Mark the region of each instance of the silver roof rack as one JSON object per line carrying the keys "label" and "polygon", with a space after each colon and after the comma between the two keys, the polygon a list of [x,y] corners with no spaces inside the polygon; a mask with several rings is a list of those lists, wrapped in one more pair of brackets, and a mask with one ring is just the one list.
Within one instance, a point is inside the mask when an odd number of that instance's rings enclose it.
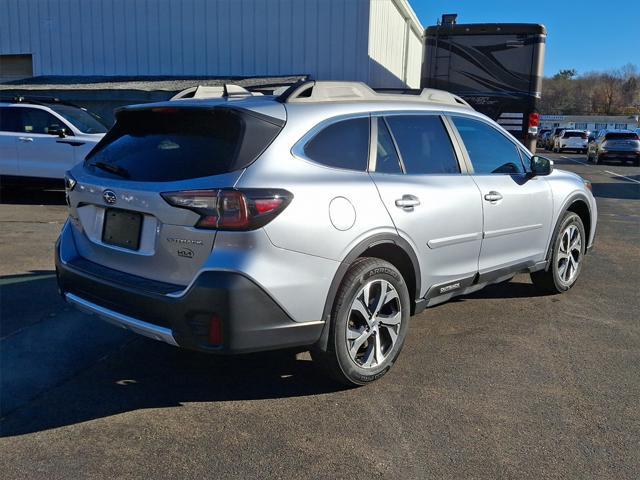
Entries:
{"label": "silver roof rack", "polygon": [[352,101],[414,101],[452,105],[461,107],[472,108],[464,99],[447,91],[426,88],[418,95],[412,94],[378,93],[362,82],[322,81],[306,81],[292,86],[277,98],[283,103],[306,103]]}
{"label": "silver roof rack", "polygon": [[264,94],[257,92],[251,92],[238,85],[232,84],[226,84],[222,86],[205,86],[201,85],[188,88],[173,96],[170,100],[204,99],[213,98],[242,98],[250,96],[261,96]]}

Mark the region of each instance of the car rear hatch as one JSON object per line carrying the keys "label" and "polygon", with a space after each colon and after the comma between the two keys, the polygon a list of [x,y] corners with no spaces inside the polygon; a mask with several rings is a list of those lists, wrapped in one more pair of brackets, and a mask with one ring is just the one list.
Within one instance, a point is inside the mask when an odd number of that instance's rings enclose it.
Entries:
{"label": "car rear hatch", "polygon": [[606,134],[603,146],[608,150],[626,152],[634,152],[640,150],[640,143],[638,135],[632,132],[611,132]]}
{"label": "car rear hatch", "polygon": [[284,108],[273,101],[266,110],[276,116],[267,115],[236,102],[230,103],[202,105],[184,102],[177,106],[168,103],[124,109],[117,114],[115,125],[81,165],[70,171],[67,192],[76,247],[81,257],[103,267],[152,280],[183,286],[188,285],[211,253],[216,235],[216,227],[201,228],[202,214],[196,209],[174,204],[167,199],[167,192],[205,192],[202,197],[221,189],[232,189],[246,167],[258,157],[280,132],[284,124]]}

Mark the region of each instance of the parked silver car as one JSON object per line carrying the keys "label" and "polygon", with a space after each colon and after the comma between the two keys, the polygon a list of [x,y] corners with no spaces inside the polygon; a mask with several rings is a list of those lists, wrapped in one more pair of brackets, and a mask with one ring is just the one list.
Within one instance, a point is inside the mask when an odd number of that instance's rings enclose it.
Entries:
{"label": "parked silver car", "polygon": [[553,169],[551,161],[532,155],[505,130],[448,92],[426,89],[419,95],[377,94],[362,83],[305,82],[277,96],[253,97],[234,94],[225,98],[161,103],[128,107],[118,112],[116,124],[84,162],[68,174],[69,217],[55,250],[59,290],[76,307],[136,332],[175,345],[213,353],[237,353],[289,347],[310,349],[314,359],[342,383],[361,385],[379,378],[391,368],[406,338],[410,316],[449,299],[510,278],[519,272],[530,272],[535,285],[548,292],[562,292],[574,286],[596,231],[596,204],[586,181],[572,173]]}
{"label": "parked silver car", "polygon": [[608,160],[629,161],[634,162],[636,166],[640,165],[640,137],[636,132],[625,130],[601,130],[595,138],[589,142],[587,153],[587,160],[596,164],[603,163]]}

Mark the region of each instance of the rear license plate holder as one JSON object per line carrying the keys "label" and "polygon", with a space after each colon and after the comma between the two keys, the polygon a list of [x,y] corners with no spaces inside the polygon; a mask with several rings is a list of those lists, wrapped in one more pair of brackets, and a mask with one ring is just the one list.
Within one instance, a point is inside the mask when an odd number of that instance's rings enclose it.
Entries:
{"label": "rear license plate holder", "polygon": [[105,212],[102,237],[102,242],[106,244],[111,245],[130,250],[138,250],[140,246],[140,241],[142,226],[143,215],[140,213],[126,210],[109,208]]}

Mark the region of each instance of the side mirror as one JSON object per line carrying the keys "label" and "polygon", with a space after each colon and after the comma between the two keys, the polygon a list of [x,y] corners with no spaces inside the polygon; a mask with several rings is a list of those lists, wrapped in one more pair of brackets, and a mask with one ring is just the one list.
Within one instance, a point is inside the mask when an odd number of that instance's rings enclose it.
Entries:
{"label": "side mirror", "polygon": [[553,168],[553,161],[545,157],[535,155],[531,157],[530,164],[531,171],[533,176],[543,176],[548,175],[552,172]]}
{"label": "side mirror", "polygon": [[48,134],[60,137],[61,138],[65,138],[66,136],[66,129],[57,125],[51,125],[47,130]]}

